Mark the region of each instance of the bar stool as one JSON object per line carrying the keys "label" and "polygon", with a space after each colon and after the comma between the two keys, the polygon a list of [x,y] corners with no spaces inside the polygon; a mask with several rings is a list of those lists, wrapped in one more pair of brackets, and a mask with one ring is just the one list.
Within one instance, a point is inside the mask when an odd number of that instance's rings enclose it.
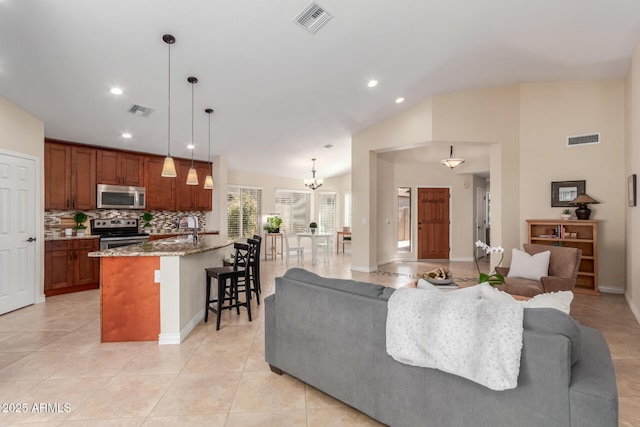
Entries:
{"label": "bar stool", "polygon": [[251,293],[254,293],[256,297],[258,305],[260,305],[260,299],[259,294],[261,293],[260,282],[260,250],[261,240],[255,239],[247,239],[247,243],[253,247],[252,253],[249,259],[248,265],[249,275],[248,277],[250,281],[249,285],[247,286],[248,298],[251,299]]}
{"label": "bar stool", "polygon": [[[221,311],[224,309],[231,309],[235,307],[238,315],[240,314],[240,307],[243,306],[247,307],[249,321],[252,321],[250,303],[250,279],[249,275],[250,269],[246,268],[255,246],[241,243],[235,243],[234,246],[235,251],[234,266],[213,267],[205,269],[206,275],[206,291],[205,322],[208,322],[208,316],[209,310],[213,311],[217,315],[216,322],[216,330],[220,330]],[[211,299],[211,278],[217,279],[217,299]],[[241,303],[238,296],[241,291],[246,294],[245,302]],[[212,302],[216,304],[215,308],[211,306]],[[244,287],[242,291],[238,288]]]}

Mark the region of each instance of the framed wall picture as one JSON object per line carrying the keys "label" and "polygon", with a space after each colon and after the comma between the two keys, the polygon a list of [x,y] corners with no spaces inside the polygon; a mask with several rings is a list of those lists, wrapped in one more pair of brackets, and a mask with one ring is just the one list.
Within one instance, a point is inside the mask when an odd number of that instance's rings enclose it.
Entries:
{"label": "framed wall picture", "polygon": [[551,207],[570,207],[575,206],[570,202],[579,195],[586,193],[586,180],[581,180],[577,181],[569,181],[551,182]]}
{"label": "framed wall picture", "polygon": [[636,183],[637,177],[636,179],[636,174],[633,174],[628,177],[628,206],[630,207],[634,207],[637,205],[636,192]]}

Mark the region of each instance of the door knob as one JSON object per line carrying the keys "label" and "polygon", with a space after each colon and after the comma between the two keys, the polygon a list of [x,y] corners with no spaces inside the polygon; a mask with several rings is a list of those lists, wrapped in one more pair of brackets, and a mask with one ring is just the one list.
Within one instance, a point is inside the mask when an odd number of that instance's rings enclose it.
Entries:
{"label": "door knob", "polygon": [[27,239],[27,242],[32,242],[36,241],[36,238],[35,237],[31,237]]}

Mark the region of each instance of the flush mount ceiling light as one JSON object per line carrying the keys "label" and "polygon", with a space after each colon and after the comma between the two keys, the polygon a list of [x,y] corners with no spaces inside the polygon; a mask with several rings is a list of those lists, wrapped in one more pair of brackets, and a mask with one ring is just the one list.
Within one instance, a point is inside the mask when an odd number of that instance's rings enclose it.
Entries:
{"label": "flush mount ceiling light", "polygon": [[452,169],[456,167],[465,162],[465,160],[460,158],[454,158],[453,155],[453,146],[450,146],[450,154],[449,158],[441,160],[441,163],[446,166]]}
{"label": "flush mount ceiling light", "polygon": [[110,93],[114,94],[115,95],[121,95],[123,94],[123,90],[119,88],[115,87],[110,89]]}
{"label": "flush mount ceiling light", "polygon": [[315,168],[315,164],[316,158],[312,158],[312,178],[310,179],[305,179],[304,182],[305,186],[310,188],[310,189],[314,190],[322,186],[323,184],[323,179],[315,177],[316,170]]}
{"label": "flush mount ceiling light", "polygon": [[369,81],[367,85],[370,88],[372,88],[378,85],[378,81],[374,79],[373,79]]}
{"label": "flush mount ceiling light", "polygon": [[133,136],[129,133],[123,133],[121,136],[122,138],[127,139],[131,139],[132,137]]}
{"label": "flush mount ceiling light", "polygon": [[170,154],[170,139],[171,121],[170,117],[171,107],[171,93],[170,89],[171,77],[171,65],[170,46],[176,42],[175,37],[169,34],[163,35],[163,40],[168,46],[168,152],[167,156],[164,160],[163,168],[161,174],[162,177],[176,177],[177,174],[175,166],[174,161]]}
{"label": "flush mount ceiling light", "polygon": [[402,97],[398,97],[395,101],[395,103],[399,104],[403,102],[404,102],[405,99]]}
{"label": "flush mount ceiling light", "polygon": [[[189,185],[198,185],[198,180],[197,173],[194,167],[194,149],[192,149],[191,162],[191,166],[188,173],[186,184]],[[198,80],[196,77],[188,77],[187,81],[192,85],[192,115],[191,132],[192,130],[191,145],[195,144],[194,143],[194,87]]]}
{"label": "flush mount ceiling light", "polygon": [[212,178],[213,170],[213,165],[211,162],[210,152],[211,150],[211,116],[214,110],[210,108],[205,109],[205,111],[209,116],[209,141],[208,160],[211,165],[211,170],[209,174],[205,178],[204,189],[214,189],[213,176]]}

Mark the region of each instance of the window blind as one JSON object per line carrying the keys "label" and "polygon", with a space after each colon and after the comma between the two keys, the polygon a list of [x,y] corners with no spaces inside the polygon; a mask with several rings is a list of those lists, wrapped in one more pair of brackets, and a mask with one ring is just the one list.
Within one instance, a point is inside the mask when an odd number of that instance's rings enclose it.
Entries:
{"label": "window blind", "polygon": [[311,196],[309,192],[305,191],[299,191],[276,189],[275,202],[275,211],[282,220],[282,226],[286,228],[287,233],[292,234],[308,231],[310,220],[310,208]]}
{"label": "window blind", "polygon": [[352,227],[352,195],[351,191],[347,191],[346,193],[345,191],[344,206],[344,226],[348,227]]}
{"label": "window blind", "polygon": [[260,234],[261,202],[261,196],[262,190],[258,188],[247,187],[228,185],[227,205],[228,215],[228,233],[230,239],[235,239],[251,237],[255,234]]}
{"label": "window blind", "polygon": [[318,224],[321,232],[331,232],[335,231],[336,223],[335,225],[336,211],[336,193],[331,193],[321,192],[319,195],[319,213]]}

